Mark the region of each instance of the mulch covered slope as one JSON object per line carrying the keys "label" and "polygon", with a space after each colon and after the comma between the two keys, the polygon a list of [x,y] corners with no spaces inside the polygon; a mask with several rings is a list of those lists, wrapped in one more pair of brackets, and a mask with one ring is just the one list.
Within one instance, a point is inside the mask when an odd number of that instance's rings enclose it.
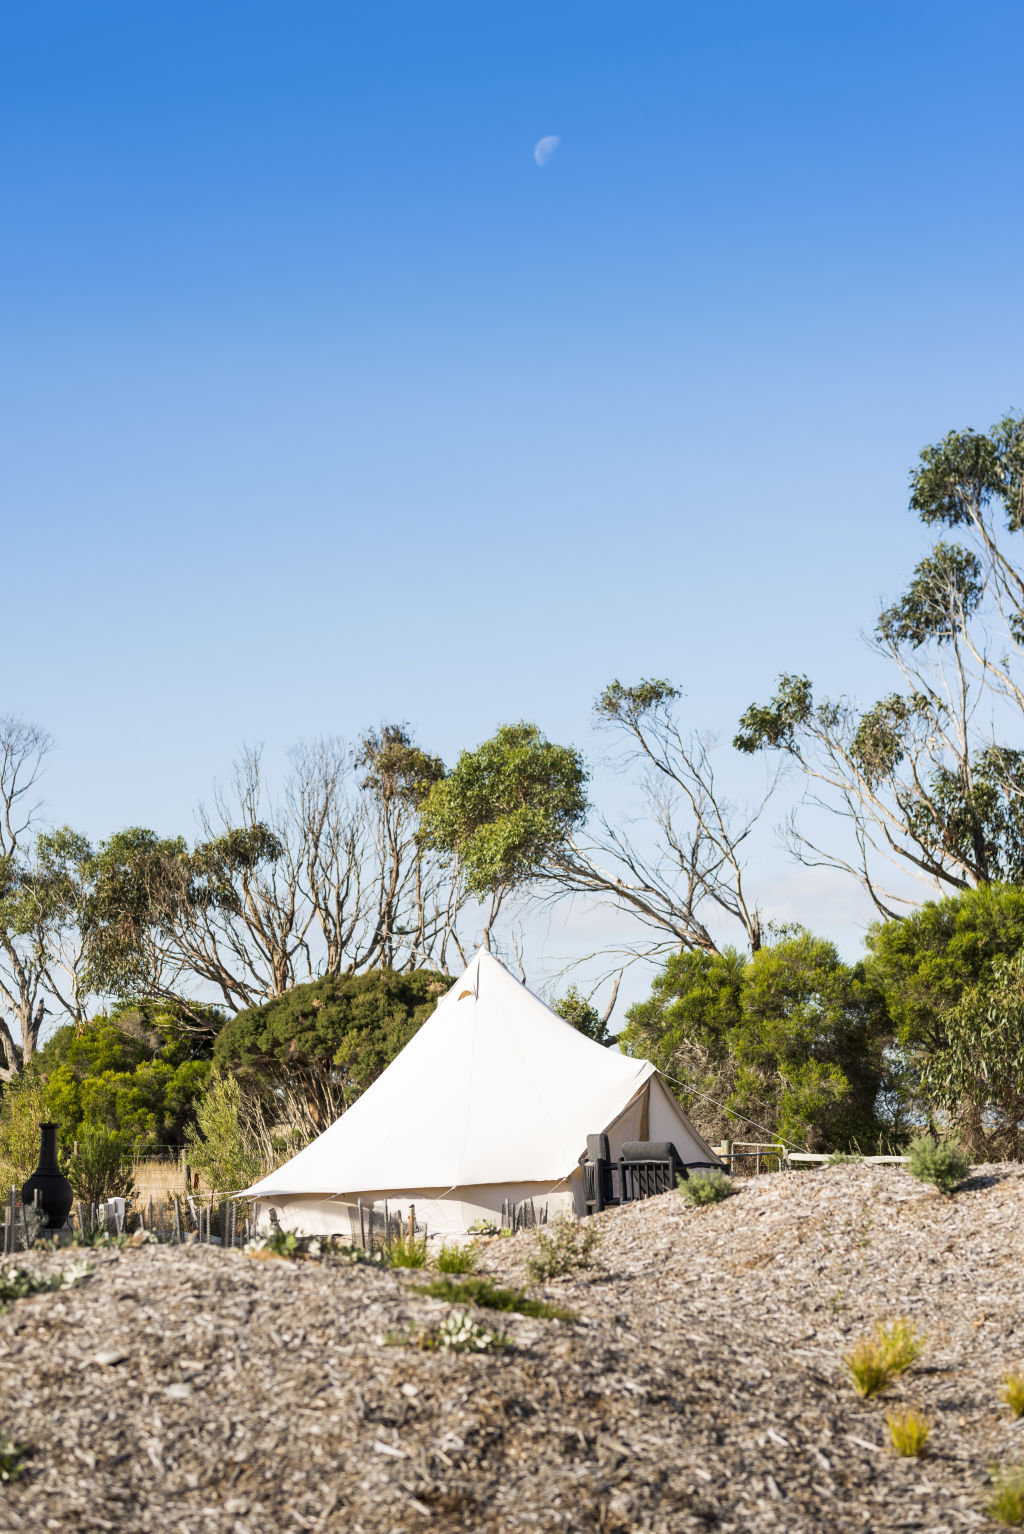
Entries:
{"label": "mulch covered slope", "polygon": [[[1024,1364],[1024,1168],[983,1168],[955,1199],[943,1199],[897,1170],[850,1167],[757,1179],[725,1204],[692,1211],[676,1194],[605,1214],[594,1269],[546,1291],[581,1314],[580,1325],[501,1317],[517,1343],[510,1353],[471,1356],[381,1344],[382,1334],[435,1323],[448,1307],[412,1292],[424,1275],[262,1260],[202,1247],[93,1253],[94,1273],[77,1288],[14,1302],[0,1319],[0,1430],[34,1445],[30,1473],[0,1490],[0,1530],[96,1530],[255,1534],[273,1531],[561,1530],[679,1534],[683,1531],[944,1531],[993,1527],[983,1515],[990,1464],[1024,1461],[1024,1430],[997,1398],[1003,1374]],[[840,1355],[878,1319],[910,1317],[929,1338],[918,1364],[880,1400],[860,1402],[846,1380]],[[925,1460],[898,1460],[886,1447],[885,1408],[913,1404],[933,1422],[933,1449]],[[519,1286],[531,1236],[485,1243],[484,1269]],[[47,1268],[71,1258],[64,1253],[27,1259]]]}

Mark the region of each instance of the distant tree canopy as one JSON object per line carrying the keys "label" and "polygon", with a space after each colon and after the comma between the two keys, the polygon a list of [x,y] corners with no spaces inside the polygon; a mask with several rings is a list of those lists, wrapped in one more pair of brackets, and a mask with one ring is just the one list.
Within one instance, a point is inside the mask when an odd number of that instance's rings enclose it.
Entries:
{"label": "distant tree canopy", "polygon": [[618,1042],[628,1053],[649,1058],[672,1078],[682,1102],[704,1132],[740,1139],[765,1139],[776,1135],[814,1150],[871,1145],[886,1127],[878,1115],[885,1075],[884,1052],[890,1025],[879,993],[867,980],[862,965],[844,965],[831,943],[802,932],[746,957],[731,948],[719,954],[692,952],[671,957],[654,982],[651,998],[630,1008]]}
{"label": "distant tree canopy", "polygon": [[608,1045],[611,1041],[606,1021],[588,999],[582,995],[576,986],[571,986],[565,995],[552,1003],[552,1010],[588,1038],[601,1045]]}
{"label": "distant tree canopy", "polygon": [[473,751],[462,751],[453,769],[433,785],[423,805],[423,836],[428,845],[448,856],[458,856],[469,890],[479,896],[521,885],[582,821],[587,811],[586,786],[588,773],[576,749],[557,745],[546,739],[535,724],[522,722],[500,727],[494,736]]}
{"label": "distant tree canopy", "polygon": [[892,666],[897,689],[863,709],[844,697],[817,697],[806,674],[782,673],[769,703],[751,705],[741,717],[734,744],[742,752],[778,751],[797,763],[805,775],[810,803],[825,804],[847,823],[848,842],[822,846],[812,842],[796,817],[791,824],[791,847],[801,861],[843,869],[859,880],[887,918],[915,903],[900,882],[888,884],[892,867],[946,893],[998,881],[1024,882],[1024,755],[1012,742],[1020,737],[1024,711],[1024,571],[1018,539],[1024,528],[1024,417],[1008,415],[986,433],[955,431],[923,450],[910,478],[910,508],[927,528],[954,530],[964,543],[942,539],[919,560],[902,594],[880,610],[875,624],[874,647]]}
{"label": "distant tree canopy", "polygon": [[219,1034],[214,1051],[215,1064],[223,1072],[235,1075],[245,1090],[263,1096],[290,1094],[292,1111],[307,1115],[314,1129],[323,1129],[373,1082],[416,1033],[451,983],[450,978],[434,971],[378,970],[355,976],[329,978],[298,986],[278,999],[237,1014]]}
{"label": "distant tree canopy", "polygon": [[0,1110],[0,1140],[6,1122],[19,1115],[21,1094],[32,1099],[32,1114],[41,1111],[60,1124],[65,1149],[93,1129],[121,1135],[137,1158],[181,1146],[209,1077],[213,1036],[224,1020],[223,1014],[201,1004],[190,1004],[189,1015],[202,1014],[210,1026],[205,1037],[180,1029],[182,1010],[170,1005],[145,1002],[118,1008],[84,1022],[59,1028],[33,1056],[23,1075],[7,1088]]}
{"label": "distant tree canopy", "polygon": [[945,1046],[947,1019],[969,990],[986,980],[996,959],[1014,955],[1024,947],[1024,888],[990,884],[937,902],[930,902],[901,920],[875,924],[867,934],[868,972],[884,996],[893,1025],[896,1043],[910,1055],[922,1061]]}

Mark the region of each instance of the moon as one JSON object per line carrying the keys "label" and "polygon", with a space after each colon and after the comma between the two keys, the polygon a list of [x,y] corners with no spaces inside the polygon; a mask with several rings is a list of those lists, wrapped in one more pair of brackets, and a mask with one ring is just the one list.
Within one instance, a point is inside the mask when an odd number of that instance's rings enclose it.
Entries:
{"label": "moon", "polygon": [[553,135],[549,135],[541,138],[536,144],[533,151],[533,157],[537,165],[542,168],[546,165],[560,145],[560,137]]}

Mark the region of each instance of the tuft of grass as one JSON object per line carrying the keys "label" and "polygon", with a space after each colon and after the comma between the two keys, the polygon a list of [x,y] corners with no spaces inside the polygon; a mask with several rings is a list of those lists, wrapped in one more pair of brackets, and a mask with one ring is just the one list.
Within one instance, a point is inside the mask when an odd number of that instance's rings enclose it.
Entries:
{"label": "tuft of grass", "polygon": [[721,1201],[736,1192],[733,1181],[721,1170],[714,1169],[706,1173],[694,1174],[678,1180],[678,1190],[687,1202],[696,1207]]}
{"label": "tuft of grass", "polygon": [[970,1160],[959,1145],[952,1141],[936,1144],[926,1136],[916,1140],[910,1145],[906,1164],[908,1172],[917,1179],[934,1185],[942,1195],[949,1196],[967,1177],[971,1168]]}
{"label": "tuft of grass", "polygon": [[569,1215],[562,1215],[549,1228],[550,1234],[539,1228],[535,1233],[533,1252],[526,1260],[525,1266],[528,1275],[534,1282],[541,1283],[590,1266],[592,1252],[600,1237],[599,1228],[589,1219],[584,1226]]}
{"label": "tuft of grass", "polygon": [[24,1471],[26,1462],[31,1456],[32,1451],[27,1445],[14,1441],[5,1433],[0,1432],[0,1483],[9,1483],[18,1479]]}
{"label": "tuft of grass", "polygon": [[885,1389],[895,1377],[909,1369],[922,1350],[925,1339],[917,1336],[914,1325],[901,1318],[887,1326],[877,1323],[872,1337],[860,1340],[843,1358],[857,1394],[867,1398]]}
{"label": "tuft of grass", "polygon": [[839,1151],[835,1151],[830,1154],[826,1167],[842,1166],[858,1164],[862,1164],[864,1160],[863,1156],[859,1154],[852,1154]]}
{"label": "tuft of grass", "polygon": [[1020,1528],[1024,1523],[1024,1467],[1008,1467],[992,1471],[994,1488],[985,1510],[990,1518],[1007,1526]]}
{"label": "tuft of grass", "polygon": [[465,1274],[475,1271],[478,1255],[473,1245],[465,1245],[444,1241],[436,1259],[436,1266],[439,1272],[447,1274]]}
{"label": "tuft of grass", "polygon": [[892,1446],[897,1454],[904,1457],[916,1457],[923,1454],[929,1437],[930,1425],[922,1415],[911,1407],[901,1412],[886,1414]]}
{"label": "tuft of grass", "polygon": [[1024,1415],[1024,1373],[1016,1372],[1005,1376],[1000,1396],[1003,1401],[1008,1405],[1014,1417],[1018,1418]]}
{"label": "tuft of grass", "polygon": [[521,1291],[515,1291],[495,1286],[489,1278],[475,1277],[456,1282],[450,1278],[433,1280],[429,1283],[415,1286],[418,1292],[457,1304],[472,1304],[485,1308],[514,1313],[540,1319],[554,1319],[571,1322],[577,1319],[574,1311],[545,1302],[529,1298]]}
{"label": "tuft of grass", "polygon": [[388,1267],[411,1269],[427,1266],[428,1250],[426,1238],[403,1236],[392,1243],[387,1252]]}

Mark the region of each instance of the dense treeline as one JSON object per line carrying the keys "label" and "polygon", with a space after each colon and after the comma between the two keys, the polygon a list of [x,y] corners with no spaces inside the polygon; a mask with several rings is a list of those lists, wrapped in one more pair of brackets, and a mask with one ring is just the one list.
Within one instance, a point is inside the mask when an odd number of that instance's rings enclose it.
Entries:
{"label": "dense treeline", "polygon": [[[682,693],[668,680],[612,681],[593,710],[642,799],[642,813],[615,823],[590,802],[589,768],[577,748],[551,742],[530,722],[510,723],[447,766],[397,723],[368,732],[351,747],[331,738],[296,748],[279,795],[270,793],[259,752],[246,752],[192,842],[132,826],[98,842],[44,820],[36,785],[52,742],[42,728],[8,716],[0,723],[0,1158],[12,1163],[34,1114],[53,1114],[72,1143],[102,1134],[125,1151],[210,1143],[201,1124],[235,1125],[237,1167],[317,1131],[373,1079],[426,1016],[436,995],[478,944],[518,954],[513,919],[528,901],[600,901],[619,913],[622,938],[604,957],[601,999],[571,990],[558,1007],[571,1023],[604,1043],[623,967],[640,959],[659,966],[650,999],[630,1009],[619,1045],[657,1060],[709,1133],[737,1125],[819,1148],[898,1141],[919,1124],[955,1129],[976,1153],[1019,1155],[1024,1097],[1024,754],[1024,571],[1014,543],[1024,529],[1024,421],[1008,416],[988,433],[954,432],[924,451],[911,476],[911,510],[942,537],[919,561],[904,592],[878,613],[872,642],[893,669],[893,690],[869,706],[818,695],[807,674],[785,671],[770,702],[748,707],[734,737],[735,763],[762,753],[801,774],[808,792],[786,826],[797,859],[843,870],[861,884],[879,912],[861,960],[851,966],[810,930],[779,926],[764,905],[755,850],[778,779],[769,777],[743,809],[725,798],[714,739],[681,724]],[[838,835],[822,846],[822,808]]]}

